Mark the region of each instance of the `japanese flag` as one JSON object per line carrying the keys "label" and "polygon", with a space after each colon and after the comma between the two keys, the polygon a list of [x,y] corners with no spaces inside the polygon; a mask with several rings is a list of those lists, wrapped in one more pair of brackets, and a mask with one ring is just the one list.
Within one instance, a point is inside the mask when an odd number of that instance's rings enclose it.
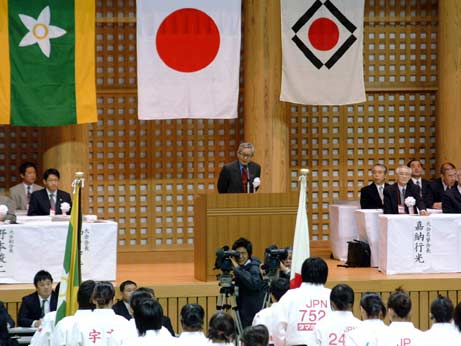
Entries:
{"label": "japanese flag", "polygon": [[241,27],[241,0],[137,0],[137,43],[138,115],[139,119],[206,118],[236,118],[238,101]]}
{"label": "japanese flag", "polygon": [[281,0],[282,14],[282,82],[280,99],[284,101],[302,104],[329,105],[338,105],[362,102],[366,101],[363,74],[363,22],[364,0]]}

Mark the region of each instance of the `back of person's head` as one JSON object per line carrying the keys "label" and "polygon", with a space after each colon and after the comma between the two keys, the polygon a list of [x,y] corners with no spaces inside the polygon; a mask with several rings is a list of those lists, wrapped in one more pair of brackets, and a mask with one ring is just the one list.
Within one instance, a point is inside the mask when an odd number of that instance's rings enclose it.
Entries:
{"label": "back of person's head", "polygon": [[55,176],[59,179],[60,179],[60,174],[58,170],[54,168],[48,168],[43,174],[43,179],[46,180],[47,180],[50,175],[54,175]]}
{"label": "back of person's head", "polygon": [[386,309],[382,300],[379,294],[371,292],[367,292],[361,297],[360,305],[363,309],[367,315],[367,319],[383,319],[386,315]]}
{"label": "back of person's head", "polygon": [[95,286],[93,291],[92,298],[91,298],[94,304],[95,303],[97,307],[101,307],[109,305],[113,300],[115,295],[115,291],[114,287],[111,282],[105,281],[100,281],[102,282],[97,282]]}
{"label": "back of person's head", "polygon": [[408,293],[401,288],[398,288],[390,295],[388,301],[387,305],[388,309],[392,309],[393,311],[399,318],[404,319],[408,317],[410,313],[412,305],[410,297]]}
{"label": "back of person's head", "polygon": [[41,281],[50,280],[52,284],[53,280],[53,279],[51,275],[48,271],[43,270],[39,270],[35,275],[33,281],[34,282],[34,286],[37,287],[37,284]]}
{"label": "back of person's head", "polygon": [[453,318],[454,309],[452,301],[448,298],[439,295],[431,304],[431,311],[432,319],[437,323],[449,323]]}
{"label": "back of person's head", "polygon": [[277,301],[279,301],[282,296],[289,290],[290,286],[288,279],[282,278],[277,278],[271,282],[269,290],[272,295],[276,300]]}
{"label": "back of person's head", "polygon": [[124,281],[120,284],[120,292],[124,292],[124,291],[126,287],[127,286],[132,285],[137,286],[137,285],[134,281],[128,280]]}
{"label": "back of person's head", "polygon": [[323,285],[326,283],[328,275],[328,267],[326,263],[322,258],[318,257],[309,257],[303,262],[301,272],[303,282],[314,284]]}
{"label": "back of person's head", "polygon": [[459,331],[461,332],[461,303],[458,303],[454,310],[454,315],[453,317],[454,323],[458,330]]}
{"label": "back of person's head", "polygon": [[132,293],[130,301],[130,305],[131,309],[135,310],[136,305],[137,305],[141,302],[146,299],[155,299],[154,295],[150,292],[149,291],[142,288],[138,288]]}
{"label": "back of person's head", "polygon": [[77,300],[79,307],[79,309],[84,310],[92,310],[96,307],[92,301],[92,295],[96,284],[95,281],[91,280],[86,280],[81,283],[78,290],[77,296]]}
{"label": "back of person's head", "polygon": [[237,239],[232,246],[232,250],[235,250],[240,247],[244,247],[247,251],[248,253],[248,257],[251,258],[252,254],[252,243],[247,239],[242,237],[242,238]]}
{"label": "back of person's head", "polygon": [[267,346],[269,342],[269,333],[267,327],[264,325],[260,324],[258,325],[245,328],[240,339],[243,346]]}
{"label": "back of person's head", "polygon": [[28,161],[22,163],[19,168],[19,172],[21,175],[25,175],[27,168],[31,167],[35,169],[36,173],[37,171],[37,167],[35,163]]}
{"label": "back of person's head", "polygon": [[342,311],[351,311],[354,303],[354,292],[352,288],[346,284],[339,284],[332,288],[330,295],[330,301],[334,306],[335,310]]}
{"label": "back of person's head", "polygon": [[208,339],[209,339],[215,342],[224,342],[231,343],[235,338],[235,323],[233,319],[229,314],[222,312],[216,312],[211,318],[209,322],[209,326],[207,335]]}
{"label": "back of person's head", "polygon": [[181,323],[183,330],[188,331],[199,331],[203,329],[204,315],[204,309],[198,304],[187,304],[182,307],[180,315],[181,315]]}
{"label": "back of person's head", "polygon": [[155,292],[153,288],[147,287],[140,287],[136,289],[136,291],[143,292],[145,292],[149,294],[154,298],[155,298]]}
{"label": "back of person's head", "polygon": [[160,303],[152,298],[147,298],[149,299],[145,299],[135,306],[133,313],[134,318],[136,327],[140,336],[144,336],[147,330],[160,330],[162,327],[162,323],[163,311]]}

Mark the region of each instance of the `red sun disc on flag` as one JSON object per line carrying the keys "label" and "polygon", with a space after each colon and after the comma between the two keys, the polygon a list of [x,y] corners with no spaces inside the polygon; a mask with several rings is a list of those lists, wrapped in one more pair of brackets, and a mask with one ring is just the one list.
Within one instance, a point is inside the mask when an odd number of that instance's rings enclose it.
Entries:
{"label": "red sun disc on flag", "polygon": [[313,47],[318,50],[323,51],[327,51],[332,49],[338,43],[339,37],[339,30],[337,24],[329,18],[322,17],[317,19],[313,21],[308,30],[308,38]]}
{"label": "red sun disc on flag", "polygon": [[175,11],[168,15],[163,21],[159,27],[156,36],[156,47],[159,55],[162,61],[171,68],[180,72],[196,72],[208,66],[215,58],[219,50],[220,44],[220,35],[217,25],[211,17],[202,11],[190,8],[184,8]]}

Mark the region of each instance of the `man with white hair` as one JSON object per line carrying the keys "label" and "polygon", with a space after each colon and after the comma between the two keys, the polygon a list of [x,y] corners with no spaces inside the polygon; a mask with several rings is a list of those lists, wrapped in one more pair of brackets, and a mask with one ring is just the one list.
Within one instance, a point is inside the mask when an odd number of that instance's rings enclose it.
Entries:
{"label": "man with white hair", "polygon": [[447,189],[443,195],[442,193],[442,207],[443,213],[461,213],[461,169],[457,169],[456,174],[457,184],[453,187],[451,189]]}
{"label": "man with white hair", "polygon": [[417,214],[417,209],[421,215],[428,215],[425,205],[420,195],[419,190],[416,186],[408,184],[411,177],[411,169],[403,164],[396,169],[397,181],[395,184],[388,186],[384,188],[384,214]]}

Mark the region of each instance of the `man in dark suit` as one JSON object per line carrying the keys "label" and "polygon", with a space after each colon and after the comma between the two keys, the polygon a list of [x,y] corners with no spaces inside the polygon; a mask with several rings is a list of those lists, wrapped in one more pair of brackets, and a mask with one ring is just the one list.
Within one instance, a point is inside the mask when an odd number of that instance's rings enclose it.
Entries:
{"label": "man in dark suit", "polygon": [[383,164],[375,164],[372,169],[372,173],[373,181],[370,185],[363,187],[360,192],[360,201],[361,209],[383,209],[383,202],[384,196],[383,192],[385,187],[389,185],[385,182],[387,171],[387,167]]}
{"label": "man in dark suit", "polygon": [[68,193],[58,189],[59,184],[60,174],[57,169],[50,168],[45,171],[43,175],[43,182],[45,186],[45,189],[33,192],[30,198],[28,213],[29,216],[36,215],[58,215],[62,214],[61,205],[62,203],[67,202],[71,207],[72,203],[71,198]]}
{"label": "man in dark suit", "polygon": [[55,311],[57,306],[57,294],[53,291],[52,286],[53,280],[51,274],[44,270],[37,272],[34,278],[34,284],[37,291],[22,298],[22,302],[18,314],[18,325],[22,327],[40,327],[42,317],[47,313],[51,311]]}
{"label": "man in dark suit", "polygon": [[433,202],[433,193],[431,187],[431,182],[428,180],[422,178],[424,171],[423,167],[420,161],[416,159],[411,159],[406,165],[411,168],[412,173],[411,178],[407,184],[413,184],[417,186],[420,191],[420,195],[422,198],[426,208],[432,208]]}
{"label": "man in dark suit", "polygon": [[457,184],[450,189],[445,192],[442,196],[442,207],[443,213],[461,213],[461,169],[456,169]]}
{"label": "man in dark suit", "polygon": [[14,321],[9,314],[3,302],[0,301],[0,346],[5,346],[9,344],[8,341],[8,328],[11,328],[15,326],[15,322]]}
{"label": "man in dark suit", "polygon": [[447,190],[452,188],[455,184],[456,180],[456,169],[454,165],[450,162],[446,162],[441,165],[440,171],[441,177],[432,182],[431,187],[433,194],[433,209],[442,209],[442,196]]}
{"label": "man in dark suit", "polygon": [[[397,178],[397,182],[384,188],[384,214],[418,214],[415,208],[419,209],[420,215],[428,215],[425,205],[419,193],[419,189],[414,185],[407,184],[411,177],[411,169],[406,166],[399,166],[396,170]],[[415,201],[415,205],[411,207],[414,210],[409,210],[409,208],[404,201],[409,197],[413,197]]]}
{"label": "man in dark suit", "polygon": [[126,280],[120,284],[120,291],[122,295],[122,299],[113,305],[112,308],[116,314],[125,317],[129,321],[132,317],[132,316],[129,310],[130,304],[130,299],[132,294],[137,288],[137,284],[130,280]]}
{"label": "man in dark suit", "polygon": [[238,160],[234,161],[223,166],[218,179],[217,187],[219,193],[252,193],[257,191],[260,181],[261,168],[259,164],[251,161],[255,151],[254,146],[250,143],[241,143],[237,151]]}

